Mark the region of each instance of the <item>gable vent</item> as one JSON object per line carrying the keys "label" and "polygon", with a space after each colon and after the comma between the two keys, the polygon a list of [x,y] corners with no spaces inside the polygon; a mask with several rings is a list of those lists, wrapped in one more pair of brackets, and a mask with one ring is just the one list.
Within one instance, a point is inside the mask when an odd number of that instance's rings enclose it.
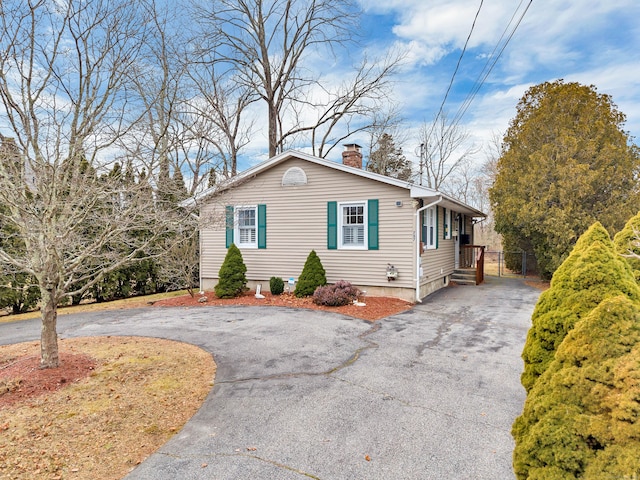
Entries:
{"label": "gable vent", "polygon": [[284,174],[282,178],[282,186],[298,186],[307,184],[307,178],[306,174],[302,168],[298,167],[290,167]]}

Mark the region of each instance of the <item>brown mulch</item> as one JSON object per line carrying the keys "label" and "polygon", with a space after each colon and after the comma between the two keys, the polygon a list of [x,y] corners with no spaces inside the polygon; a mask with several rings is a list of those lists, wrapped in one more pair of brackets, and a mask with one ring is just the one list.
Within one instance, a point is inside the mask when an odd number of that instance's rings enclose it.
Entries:
{"label": "brown mulch", "polygon": [[[202,295],[197,294],[193,297],[187,295],[160,300],[153,303],[154,306],[186,307],[244,305],[251,306],[273,306],[321,310],[333,312],[369,321],[374,321],[409,309],[413,307],[412,303],[400,299],[389,297],[364,297],[365,306],[350,305],[335,307],[316,305],[310,297],[299,298],[287,292],[280,295],[273,295],[268,292],[263,293],[264,299],[255,298],[255,292],[248,292],[239,297],[230,299],[221,299],[216,297],[214,292],[206,292]],[[198,301],[203,297],[207,298],[206,302]]]}
{"label": "brown mulch", "polygon": [[[96,366],[96,360],[85,354],[62,352],[59,354],[60,366],[54,369],[41,369],[39,355],[25,353],[20,356],[11,355],[6,357],[0,357],[0,409],[56,390],[89,376]],[[30,351],[24,348],[23,352]]]}

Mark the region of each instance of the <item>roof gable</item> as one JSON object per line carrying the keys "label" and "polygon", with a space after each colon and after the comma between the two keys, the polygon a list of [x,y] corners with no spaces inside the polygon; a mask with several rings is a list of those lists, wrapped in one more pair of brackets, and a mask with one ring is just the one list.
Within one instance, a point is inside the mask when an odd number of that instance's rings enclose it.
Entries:
{"label": "roof gable", "polygon": [[451,208],[459,210],[466,214],[479,217],[485,217],[485,214],[436,190],[409,182],[345,165],[329,160],[293,150],[288,150],[254,166],[223,182],[207,189],[198,194],[194,197],[183,202],[183,206],[194,206],[205,201],[214,194],[218,194],[255,177],[279,164],[294,158],[353,175],[359,176],[374,181],[406,189],[412,198],[436,199],[442,197],[443,202]]}

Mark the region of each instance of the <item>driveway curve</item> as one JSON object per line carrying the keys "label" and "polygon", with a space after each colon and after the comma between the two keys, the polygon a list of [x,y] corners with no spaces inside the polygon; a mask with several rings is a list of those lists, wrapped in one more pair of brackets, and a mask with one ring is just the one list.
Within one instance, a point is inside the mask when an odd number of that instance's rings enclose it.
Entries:
{"label": "driveway curve", "polygon": [[[129,480],[198,479],[456,479],[512,479],[510,426],[522,407],[525,396],[518,379],[523,366],[520,357],[534,305],[540,292],[518,279],[489,277],[482,286],[454,286],[439,291],[409,311],[372,323],[326,312],[268,307],[145,308],[60,316],[57,323],[60,337],[134,335],[167,338],[197,345],[212,353],[217,364],[215,384],[203,405],[182,430],[125,478]],[[0,324],[0,345],[38,339],[39,320]]]}

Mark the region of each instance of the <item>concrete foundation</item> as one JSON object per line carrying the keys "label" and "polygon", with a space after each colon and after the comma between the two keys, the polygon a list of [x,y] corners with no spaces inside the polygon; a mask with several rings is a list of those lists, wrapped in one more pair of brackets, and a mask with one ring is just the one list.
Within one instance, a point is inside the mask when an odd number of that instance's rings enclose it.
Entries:
{"label": "concrete foundation", "polygon": [[[394,286],[393,281],[387,286],[356,285],[360,290],[365,291],[367,296],[378,296],[398,298],[411,302],[416,301],[414,288]],[[449,285],[450,276],[446,275],[422,284],[420,288],[420,298],[423,298]],[[249,280],[247,285],[250,290],[255,290],[258,284],[262,284],[262,292],[270,292],[269,280]],[[219,280],[212,278],[202,279],[201,289],[207,291],[212,291]],[[289,291],[289,286],[285,278],[285,292]],[[292,285],[291,291],[295,290],[295,285]]]}

